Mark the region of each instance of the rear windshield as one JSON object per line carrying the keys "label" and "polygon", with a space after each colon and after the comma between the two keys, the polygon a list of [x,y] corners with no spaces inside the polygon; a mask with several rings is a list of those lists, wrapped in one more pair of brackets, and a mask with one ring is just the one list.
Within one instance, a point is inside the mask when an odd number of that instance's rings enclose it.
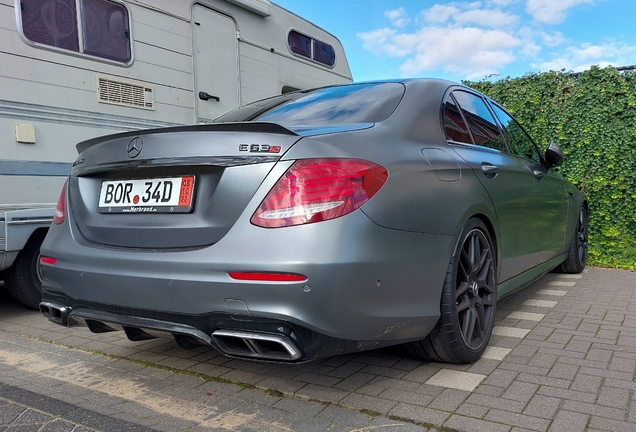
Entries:
{"label": "rear windshield", "polygon": [[297,92],[253,103],[228,113],[218,118],[214,122],[259,121],[276,123],[285,127],[304,126],[328,126],[345,124],[372,123],[383,121],[391,115],[399,103],[406,89],[401,83],[371,83],[329,87],[315,90]]}

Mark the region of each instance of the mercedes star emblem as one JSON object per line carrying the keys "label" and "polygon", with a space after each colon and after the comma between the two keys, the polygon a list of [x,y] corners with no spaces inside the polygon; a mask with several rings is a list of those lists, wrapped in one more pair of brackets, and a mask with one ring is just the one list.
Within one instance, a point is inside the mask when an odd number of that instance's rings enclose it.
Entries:
{"label": "mercedes star emblem", "polygon": [[143,148],[143,141],[141,137],[134,137],[129,143],[127,147],[127,153],[129,158],[136,158],[141,152]]}

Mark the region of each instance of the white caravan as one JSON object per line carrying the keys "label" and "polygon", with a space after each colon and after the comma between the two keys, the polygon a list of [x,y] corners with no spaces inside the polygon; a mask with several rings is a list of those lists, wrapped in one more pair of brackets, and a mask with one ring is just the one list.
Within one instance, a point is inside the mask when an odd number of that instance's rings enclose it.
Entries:
{"label": "white caravan", "polygon": [[36,308],[40,300],[39,247],[48,229],[62,185],[76,156],[75,145],[79,141],[119,131],[208,122],[222,114],[243,104],[289,91],[351,81],[351,74],[342,45],[334,36],[300,17],[266,0],[0,0],[0,266],[7,289],[20,303]]}

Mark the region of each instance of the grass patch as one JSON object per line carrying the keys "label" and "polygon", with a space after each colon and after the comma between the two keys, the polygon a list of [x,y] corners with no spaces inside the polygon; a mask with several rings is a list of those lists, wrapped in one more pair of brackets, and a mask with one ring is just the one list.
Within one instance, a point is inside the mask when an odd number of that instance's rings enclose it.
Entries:
{"label": "grass patch", "polygon": [[274,397],[278,397],[281,398],[285,396],[282,392],[277,390],[271,389],[263,389],[264,392],[270,396]]}

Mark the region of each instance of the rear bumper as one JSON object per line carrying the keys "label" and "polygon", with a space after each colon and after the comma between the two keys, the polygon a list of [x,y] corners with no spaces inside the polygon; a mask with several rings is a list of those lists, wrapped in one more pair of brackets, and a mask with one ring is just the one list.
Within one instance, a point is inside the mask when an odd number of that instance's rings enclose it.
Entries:
{"label": "rear bumper", "polygon": [[[43,304],[69,310],[65,321],[45,313],[52,321],[68,326],[85,325],[93,331],[123,330],[131,338],[162,334],[174,337],[182,347],[194,342],[212,345],[226,355],[270,360],[299,361],[374,348],[419,339],[429,333],[439,318],[440,294],[454,238],[385,229],[374,224],[360,211],[345,217],[315,224],[277,229],[265,229],[246,224],[242,229],[233,229],[215,245],[195,250],[157,251],[108,248],[86,242],[79,232],[68,233],[68,222],[52,228],[41,249],[43,255],[57,259],[54,265],[42,265],[43,283]],[[267,282],[234,280],[227,274],[234,271],[273,272],[302,274],[308,278],[303,282]]]}
{"label": "rear bumper", "polygon": [[[299,361],[303,356],[294,339],[297,333],[282,323],[262,322],[255,325],[262,331],[252,331],[240,329],[232,330],[215,330],[208,333],[198,328],[210,328],[209,323],[214,322],[223,327],[223,322],[229,318],[221,316],[184,317],[174,316],[161,319],[143,317],[143,311],[137,311],[139,314],[121,314],[107,311],[103,305],[98,309],[80,307],[74,310],[64,304],[69,301],[43,301],[40,305],[40,312],[52,322],[69,327],[84,326],[94,333],[103,333],[123,330],[130,341],[139,341],[161,337],[172,337],[181,348],[188,349],[201,345],[210,345],[229,356],[276,361]],[[181,321],[191,322],[195,325],[185,324]]]}
{"label": "rear bumper", "polygon": [[130,341],[139,341],[157,338],[173,338],[179,347],[187,350],[203,345],[208,345],[229,357],[275,362],[303,362],[319,358],[382,347],[396,343],[387,341],[352,341],[328,337],[287,322],[268,319],[256,319],[249,322],[236,322],[227,314],[209,314],[195,317],[166,314],[160,319],[146,317],[153,314],[146,311],[129,311],[125,314],[108,311],[109,307],[104,305],[81,306],[73,310],[64,304],[73,300],[57,297],[57,300],[45,300],[40,305],[40,312],[52,322],[69,327],[87,327],[92,333],[104,333],[116,331],[123,331]]}

